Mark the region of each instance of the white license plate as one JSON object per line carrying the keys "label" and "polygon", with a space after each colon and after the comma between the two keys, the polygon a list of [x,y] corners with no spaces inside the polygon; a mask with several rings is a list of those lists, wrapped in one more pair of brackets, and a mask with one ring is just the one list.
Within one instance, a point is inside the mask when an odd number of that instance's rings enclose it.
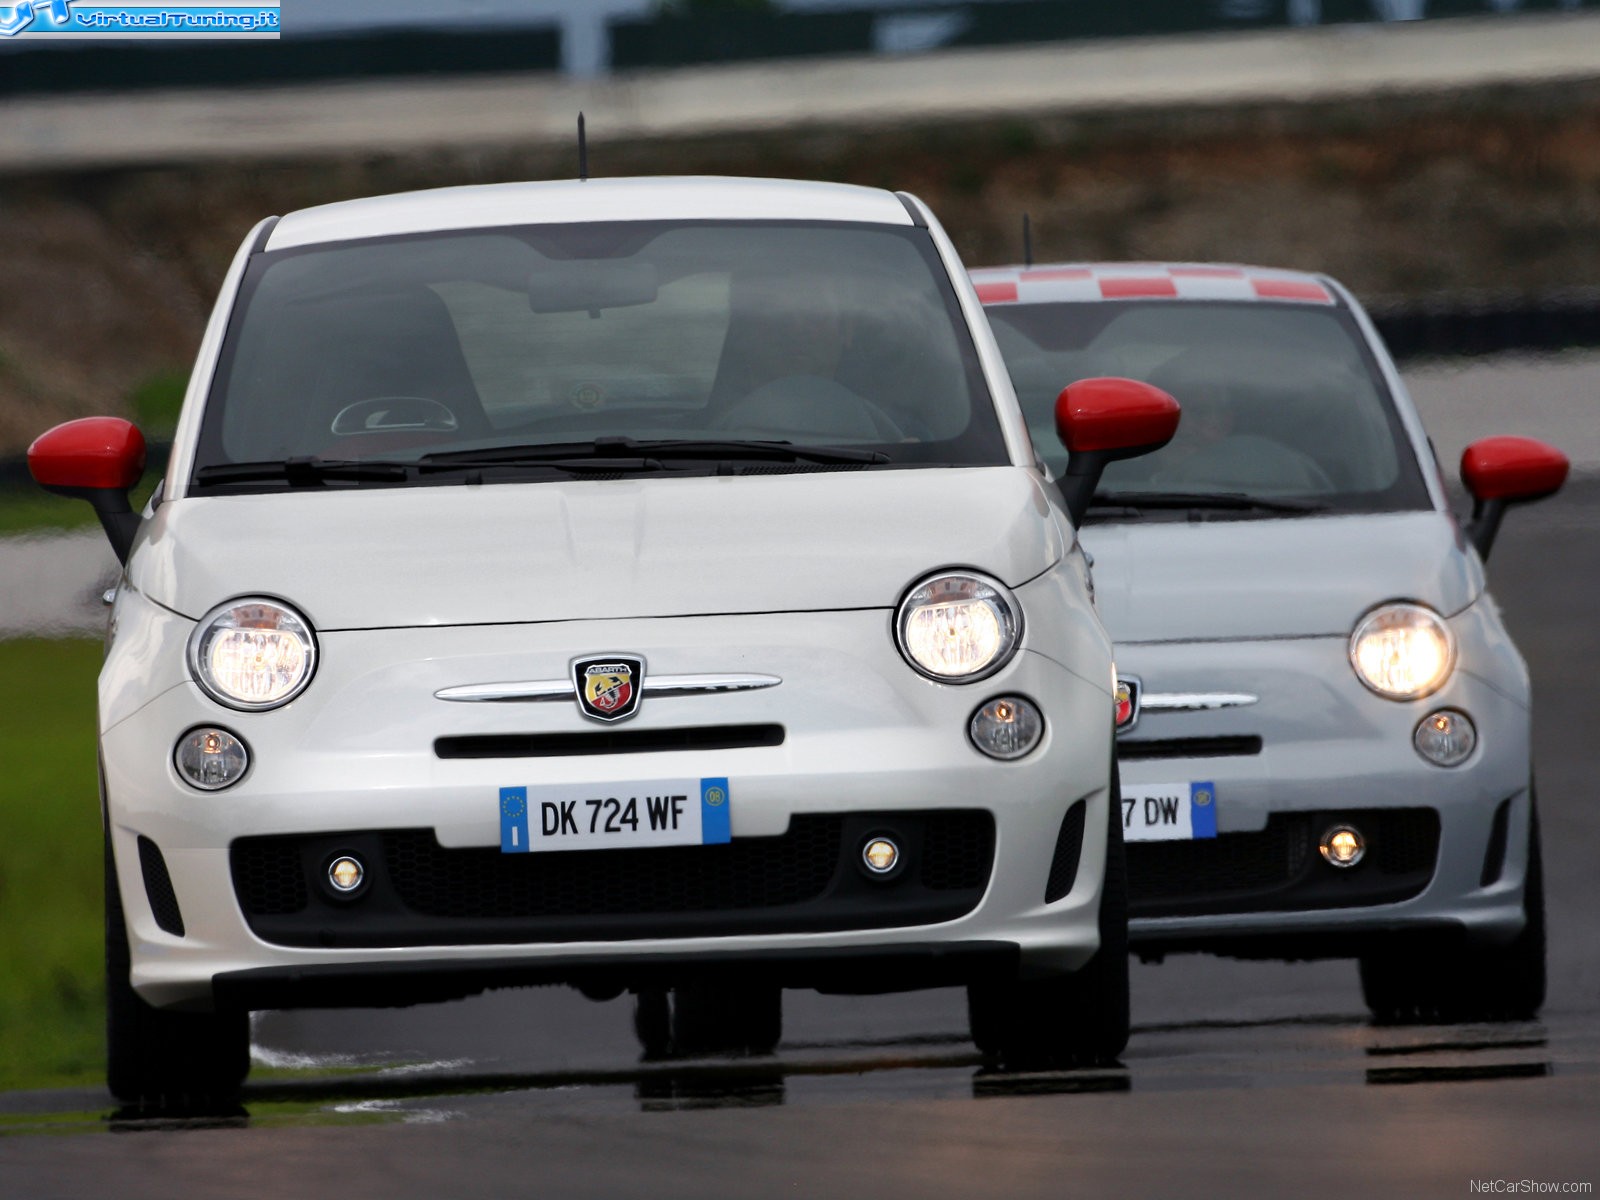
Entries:
{"label": "white license plate", "polygon": [[556,785],[510,786],[499,788],[501,849],[505,853],[710,844],[729,842],[731,795],[727,777],[632,782],[624,785]]}
{"label": "white license plate", "polygon": [[1121,807],[1125,842],[1213,838],[1217,837],[1215,785],[1207,780],[1175,783],[1123,784],[1121,790]]}

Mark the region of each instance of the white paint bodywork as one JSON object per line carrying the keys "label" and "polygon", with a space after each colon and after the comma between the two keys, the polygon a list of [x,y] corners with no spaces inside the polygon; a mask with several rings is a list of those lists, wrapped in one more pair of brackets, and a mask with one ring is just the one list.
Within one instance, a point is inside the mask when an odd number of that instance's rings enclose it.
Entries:
{"label": "white paint bodywork", "polygon": [[[979,942],[1015,944],[1024,974],[1063,974],[1095,953],[1109,809],[1111,645],[1087,595],[1087,570],[1055,491],[1041,475],[997,351],[948,237],[926,218],[967,317],[1012,459],[1011,466],[191,496],[183,486],[249,242],[228,276],[190,385],[163,503],[146,514],[116,600],[99,698],[108,823],[128,923],[134,988],[154,1005],[206,1008],[218,972],[365,964],[404,976],[407,963],[546,962],[600,954],[618,962],[664,955]],[[781,835],[795,813],[985,808],[996,818],[996,854],[988,892],[965,918],[925,926],[757,936],[323,949],[268,944],[252,933],[233,894],[228,846],[245,835],[430,827],[446,847],[499,846],[498,788],[533,782],[629,782],[707,775],[731,779],[733,838]],[[683,217],[913,222],[900,197],[868,189],[767,181],[635,180],[457,189],[329,206],[283,218],[265,240],[268,251],[336,239],[543,221]],[[440,736],[592,730],[573,703],[452,704],[435,693],[494,682],[562,679],[576,655],[639,653],[655,675],[764,674],[782,682],[757,690],[646,698],[628,729],[770,722],[786,728],[781,747],[531,759],[440,759],[433,748]],[[197,619],[220,602],[247,594],[280,598],[304,613],[318,633],[317,674],[301,696],[275,711],[242,713],[217,705],[194,682],[184,653]],[[1023,647],[997,675],[967,686],[929,681],[902,660],[892,630],[895,605],[920,577],[949,566],[975,567],[1012,587],[1025,615]],[[1009,692],[1030,696],[1046,715],[1042,746],[1018,762],[994,762],[972,748],[966,725],[984,701]],[[177,775],[171,749],[185,730],[215,723],[236,732],[252,752],[250,773],[225,792],[201,793]],[[137,838],[161,847],[187,928],[181,937],[160,930],[145,897]],[[1075,886],[1050,905],[1042,899],[1063,814],[1081,799],[1089,813]]]}

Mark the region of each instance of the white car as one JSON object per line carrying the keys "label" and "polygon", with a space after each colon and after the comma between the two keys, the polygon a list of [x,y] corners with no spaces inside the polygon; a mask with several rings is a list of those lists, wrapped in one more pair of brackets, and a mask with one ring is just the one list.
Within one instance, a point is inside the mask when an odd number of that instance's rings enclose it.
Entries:
{"label": "white car", "polygon": [[[633,990],[646,1051],[770,1050],[779,1038],[781,986],[857,992],[968,984],[975,1040],[1000,1057],[1106,1060],[1128,1033],[1125,893],[1118,822],[1108,820],[1114,757],[1112,648],[1088,598],[1086,567],[1055,489],[1046,482],[975,294],[947,237],[920,201],[884,190],[780,181],[643,179],[470,187],[352,201],[262,221],[228,272],[194,369],[165,480],[142,515],[125,498],[142,469],[143,439],[126,421],[91,417],[45,433],[29,451],[37,482],[93,501],[124,564],[98,700],[106,839],[110,1089],[128,1101],[233,1095],[248,1069],[247,1012],[268,1007],[404,1004],[529,983],[566,982],[599,999]],[[1109,390],[1083,409],[1100,448],[1130,454],[1172,436],[1175,406]]]}
{"label": "white car", "polygon": [[1546,982],[1542,882],[1530,743],[1530,690],[1526,669],[1485,587],[1484,563],[1507,505],[1552,494],[1567,477],[1565,456],[1529,438],[1489,438],[1468,447],[1460,468],[1476,507],[1465,522],[1453,515],[1431,445],[1371,321],[1346,290],[1326,276],[1230,265],[1105,263],[980,270],[973,274],[1030,426],[1050,429],[1062,381],[1100,375],[1128,376],[1166,390],[1184,406],[1183,430],[1157,454],[1109,467],[1096,487],[1050,450],[1045,458],[1064,478],[1093,561],[1099,612],[1116,641],[1123,802],[1134,948],[1148,959],[1187,949],[1270,958],[1358,957],[1366,1002],[1379,1021],[1529,1017],[1541,1006]]}

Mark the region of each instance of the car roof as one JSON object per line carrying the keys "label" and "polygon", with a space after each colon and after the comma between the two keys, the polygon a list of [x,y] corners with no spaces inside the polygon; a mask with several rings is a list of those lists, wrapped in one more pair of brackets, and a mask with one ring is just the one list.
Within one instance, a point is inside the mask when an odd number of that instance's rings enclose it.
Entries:
{"label": "car roof", "polygon": [[331,242],[460,229],[609,220],[790,219],[912,225],[912,217],[899,196],[886,190],[831,183],[768,179],[707,177],[645,177],[512,183],[444,188],[352,200],[305,209],[285,215],[273,228],[265,249],[274,250]]}
{"label": "car roof", "polygon": [[1223,263],[1104,262],[1044,264],[973,269],[970,275],[980,299],[985,305],[1076,302],[1136,299],[1224,301],[1255,301],[1336,306],[1341,303],[1338,286],[1325,276],[1298,271]]}

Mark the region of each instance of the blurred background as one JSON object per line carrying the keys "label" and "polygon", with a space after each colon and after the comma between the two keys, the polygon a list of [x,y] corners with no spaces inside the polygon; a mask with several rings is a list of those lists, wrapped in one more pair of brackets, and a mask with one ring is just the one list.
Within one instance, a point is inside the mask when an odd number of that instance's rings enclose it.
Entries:
{"label": "blurred background", "polygon": [[[1600,333],[1600,0],[454,0],[283,0],[281,41],[149,43],[0,41],[0,697],[0,1089],[95,1075],[99,1056],[99,858],[93,748],[94,633],[114,564],[86,506],[44,497],[28,486],[22,452],[51,424],[84,414],[130,415],[153,441],[153,484],[215,291],[240,241],[260,217],[348,197],[435,186],[574,176],[577,113],[586,113],[592,174],[743,174],[830,179],[911,190],[932,205],[970,267],[1020,261],[1026,213],[1036,259],[1220,260],[1327,271],[1349,285],[1379,317],[1448,467],[1469,439],[1508,431],[1544,437],[1569,450],[1581,474],[1600,464],[1600,423],[1594,420]],[[51,921],[16,920],[23,898]]]}

